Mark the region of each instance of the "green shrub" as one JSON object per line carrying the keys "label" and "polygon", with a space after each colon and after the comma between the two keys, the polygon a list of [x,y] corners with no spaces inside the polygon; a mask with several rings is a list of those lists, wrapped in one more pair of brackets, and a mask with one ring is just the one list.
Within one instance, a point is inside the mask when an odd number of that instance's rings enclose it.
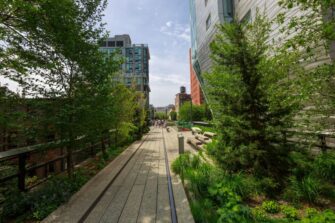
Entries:
{"label": "green shrub", "polygon": [[266,194],[269,197],[273,197],[275,195],[279,188],[280,184],[273,179],[268,177],[267,177],[260,179],[259,187],[262,188],[262,192]]}
{"label": "green shrub", "polygon": [[189,186],[191,187],[192,192],[196,194],[196,196],[200,197],[205,197],[208,195],[207,191],[210,186],[214,183],[216,179],[216,175],[215,171],[213,167],[207,164],[201,164],[199,167],[195,168],[191,168],[186,171],[186,176],[190,184]]}
{"label": "green shrub", "polygon": [[258,207],[253,208],[252,210],[252,214],[256,222],[264,222],[268,220],[268,216],[264,209],[263,208],[258,206]]}
{"label": "green shrub", "polygon": [[315,214],[307,218],[305,218],[300,222],[303,223],[334,223],[335,221],[335,215],[334,211],[330,210],[327,210],[321,213]]}
{"label": "green shrub", "polygon": [[250,209],[246,206],[230,201],[223,207],[219,208],[217,212],[219,216],[218,223],[248,223],[253,222],[252,214],[251,213]]}
{"label": "green shrub", "polygon": [[224,175],[219,181],[235,193],[242,197],[242,199],[246,199],[252,197],[250,196],[255,195],[259,193],[259,187],[257,181],[256,183],[256,179],[251,176],[245,174],[239,173],[238,174]]}
{"label": "green shrub", "polygon": [[217,147],[217,146],[218,141],[216,140],[211,140],[213,141],[209,143],[205,145],[205,146],[207,153],[211,155],[215,155]]}
{"label": "green shrub", "polygon": [[65,202],[88,181],[88,177],[81,172],[83,171],[77,171],[72,178],[61,176],[54,177],[49,180],[44,186],[37,190],[29,193],[25,193],[19,192],[14,193],[6,199],[4,206],[4,210],[3,214],[5,218],[12,217],[16,217],[24,214],[37,220],[41,220],[48,216],[48,215],[60,205]]}
{"label": "green shrub", "polygon": [[321,155],[317,156],[313,163],[313,171],[315,172],[316,176],[321,177],[326,180],[333,181],[335,180],[335,152],[331,151],[332,152],[322,153]]}
{"label": "green shrub", "polygon": [[186,170],[192,166],[190,166],[191,161],[191,157],[190,153],[186,153],[181,155],[172,163],[172,171],[177,174],[181,176],[182,181],[184,181],[185,177]]}
{"label": "green shrub", "polygon": [[310,218],[318,214],[319,214],[319,210],[318,212],[315,208],[308,208],[305,210],[305,214],[307,218]]}
{"label": "green shrub", "polygon": [[273,201],[265,201],[262,203],[262,207],[267,213],[276,214],[274,213],[279,213],[280,209],[280,208],[277,202]]}
{"label": "green shrub", "polygon": [[289,154],[289,158],[291,159],[291,170],[294,176],[301,178],[307,175],[311,172],[313,168],[312,167],[313,160],[308,153],[303,150],[298,152],[296,151],[294,151]]}
{"label": "green shrub", "polygon": [[284,197],[295,202],[299,202],[299,201],[303,200],[307,201],[311,203],[316,203],[317,199],[318,199],[321,192],[322,192],[322,188],[321,181],[312,176],[308,176],[303,178],[301,179],[303,180],[299,180],[298,181],[296,177],[291,177],[290,179],[290,183],[287,188]]}
{"label": "green shrub", "polygon": [[211,200],[207,199],[201,200],[203,199],[197,199],[199,200],[194,200],[190,201],[190,206],[195,222],[217,222],[218,216],[216,212],[216,207],[215,209],[214,205]]}
{"label": "green shrub", "polygon": [[280,208],[282,212],[286,217],[286,218],[291,219],[293,220],[298,219],[298,213],[297,209],[291,206],[283,205],[281,205]]}
{"label": "green shrub", "polygon": [[242,205],[240,196],[239,196],[227,187],[222,183],[216,183],[215,185],[211,185],[208,189],[211,199],[215,201],[215,203],[220,207],[217,211],[219,218],[217,222],[228,223],[232,223],[237,222],[246,223],[252,221],[252,215],[250,209],[246,206]]}

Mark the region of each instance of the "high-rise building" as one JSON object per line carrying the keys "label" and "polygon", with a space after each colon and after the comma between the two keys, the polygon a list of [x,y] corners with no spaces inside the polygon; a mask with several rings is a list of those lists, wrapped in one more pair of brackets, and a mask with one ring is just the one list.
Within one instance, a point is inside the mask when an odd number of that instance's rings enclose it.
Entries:
{"label": "high-rise building", "polygon": [[[218,31],[217,24],[221,24],[230,22],[235,18],[241,21],[252,21],[255,17],[258,9],[259,13],[266,15],[271,20],[275,19],[279,13],[283,13],[285,9],[281,8],[278,4],[279,0],[189,0],[190,12],[191,40],[192,53],[191,51],[193,69],[201,87],[203,83],[202,73],[210,71],[212,64],[210,57],[210,50],[209,46]],[[308,64],[309,67],[314,67],[325,62],[329,61],[331,57],[335,59],[335,42],[331,46],[331,51],[322,53],[318,59]],[[275,40],[284,39],[280,31],[280,27],[275,24],[272,25],[269,41]],[[304,15],[296,7],[289,10],[287,13],[288,18],[297,15]],[[191,79],[192,77],[192,70],[191,72]]]}
{"label": "high-rise building", "polygon": [[[191,31],[191,63],[193,67],[191,69],[191,92],[193,101],[195,104],[202,103],[201,98],[206,96],[201,89],[203,82],[202,73],[210,70],[212,64],[209,56],[210,54],[210,47],[209,49],[210,42],[212,42],[217,32],[217,24],[227,22],[231,22],[233,18],[234,14],[234,0],[189,0],[190,11]],[[199,91],[197,85],[197,84],[200,84]],[[193,95],[198,95],[193,98]]]}
{"label": "high-rise building", "polygon": [[119,51],[126,61],[122,65],[122,78],[125,85],[129,87],[135,87],[137,91],[142,92],[146,99],[146,105],[149,109],[149,95],[150,91],[149,82],[149,64],[150,56],[149,49],[148,45],[144,44],[133,44],[129,35],[125,34],[123,35],[116,35],[100,43],[100,50],[110,55]]}
{"label": "high-rise building", "polygon": [[213,40],[217,31],[217,24],[227,22],[231,22],[233,18],[234,14],[234,0],[190,0],[191,35],[192,57],[192,63],[197,76],[201,84],[202,80],[201,73],[205,71],[209,71],[211,65],[211,61],[209,56],[210,52],[209,45]]}

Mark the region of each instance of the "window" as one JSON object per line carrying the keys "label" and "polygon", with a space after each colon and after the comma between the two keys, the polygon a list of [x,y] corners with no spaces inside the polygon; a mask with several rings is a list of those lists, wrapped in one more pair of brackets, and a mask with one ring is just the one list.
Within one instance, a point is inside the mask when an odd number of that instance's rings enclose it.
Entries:
{"label": "window", "polygon": [[106,47],[106,42],[104,41],[100,41],[99,43],[100,47]]}
{"label": "window", "polygon": [[211,25],[211,15],[210,13],[206,20],[206,30],[208,30]]}
{"label": "window", "polygon": [[116,44],[117,47],[123,47],[124,45],[123,41],[117,41]]}
{"label": "window", "polygon": [[108,41],[108,47],[115,47],[115,41]]}
{"label": "window", "polygon": [[234,11],[233,0],[223,0],[223,11],[225,19],[225,21],[230,22],[232,22],[234,15]]}

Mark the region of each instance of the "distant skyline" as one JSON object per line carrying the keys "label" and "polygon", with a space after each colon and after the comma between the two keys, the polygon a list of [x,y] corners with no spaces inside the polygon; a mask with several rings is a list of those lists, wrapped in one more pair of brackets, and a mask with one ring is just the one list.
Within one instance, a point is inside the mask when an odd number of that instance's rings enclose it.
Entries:
{"label": "distant skyline", "polygon": [[180,1],[180,0],[109,0],[107,8],[105,12],[104,22],[106,23],[106,28],[110,33],[111,36],[119,34],[130,34],[133,43],[143,43],[149,45],[151,58],[150,63],[150,85],[151,89],[150,98],[150,103],[157,107],[162,106],[166,106],[174,103],[175,96],[179,91],[180,86],[185,86],[188,92],[190,91],[189,76],[189,59],[188,52],[190,45],[189,9],[187,0]]}

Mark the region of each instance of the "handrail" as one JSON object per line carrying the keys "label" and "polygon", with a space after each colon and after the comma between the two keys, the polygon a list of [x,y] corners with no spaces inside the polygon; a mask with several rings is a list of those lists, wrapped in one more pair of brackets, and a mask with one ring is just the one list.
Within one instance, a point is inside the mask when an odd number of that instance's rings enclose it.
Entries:
{"label": "handrail", "polygon": [[[39,168],[45,168],[45,173],[44,178],[47,178],[49,173],[48,165],[53,164],[56,162],[61,161],[61,172],[66,170],[65,162],[70,154],[64,153],[63,148],[69,143],[69,139],[63,140],[54,141],[47,143],[24,147],[21,148],[8,150],[9,151],[0,152],[0,162],[16,159],[18,160],[18,172],[4,177],[0,179],[0,183],[5,182],[17,177],[18,179],[18,186],[21,191],[26,191],[25,178],[28,172],[35,170]],[[61,149],[61,154],[51,160],[46,161],[42,163],[39,163],[29,167],[26,166],[27,159],[31,153],[35,153],[40,152],[44,150],[48,150],[51,149]],[[89,149],[91,150],[91,154],[93,157],[96,153],[95,147],[101,144],[102,148],[105,148],[105,142],[111,146],[110,135],[106,136],[108,138],[105,138],[98,143],[93,144],[91,141],[90,146],[84,148],[79,150],[73,151],[73,154]],[[89,137],[84,135],[76,138],[75,141],[78,141]],[[108,133],[117,133],[117,129],[113,129],[108,131]],[[117,143],[117,134],[115,134],[115,143]]]}
{"label": "handrail", "polygon": [[[22,154],[30,153],[32,152],[36,152],[40,150],[47,150],[51,147],[59,146],[63,146],[67,143],[69,142],[68,138],[67,140],[62,140],[54,141],[46,143],[39,144],[31,146],[23,147],[15,149],[11,149],[7,151],[0,152],[0,161],[21,155]],[[76,138],[75,141],[78,141],[83,139],[87,137],[88,136],[80,136]],[[109,134],[110,133],[116,132],[116,129],[113,129],[109,130]]]}

